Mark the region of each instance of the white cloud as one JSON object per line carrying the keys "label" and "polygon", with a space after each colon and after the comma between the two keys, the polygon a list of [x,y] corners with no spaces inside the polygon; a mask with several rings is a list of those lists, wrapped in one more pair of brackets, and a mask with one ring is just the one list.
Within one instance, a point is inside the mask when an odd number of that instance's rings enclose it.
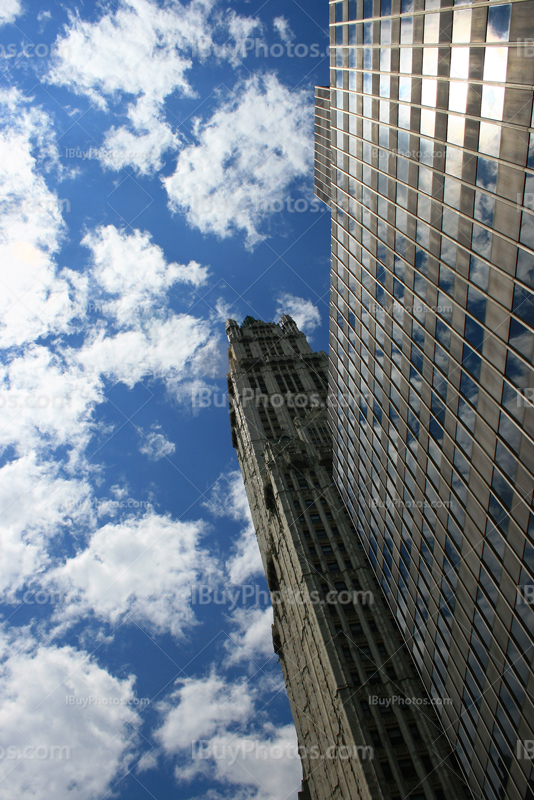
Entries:
{"label": "white cloud", "polygon": [[0,8],[0,26],[10,23],[18,16],[22,13],[22,6],[20,0],[2,0]]}
{"label": "white cloud", "polygon": [[168,702],[160,704],[159,709],[163,716],[163,725],[154,733],[165,754],[177,756],[179,763],[174,773],[179,781],[186,782],[200,776],[210,778],[232,788],[232,797],[246,797],[250,800],[296,800],[301,778],[301,765],[298,756],[295,730],[292,725],[277,727],[260,720],[258,700],[249,686],[242,682],[230,682],[212,674],[207,678],[185,680]]}
{"label": "white cloud", "polygon": [[[210,55],[235,61],[243,36],[248,36],[258,22],[229,11],[224,16],[220,11],[213,16],[216,0],[194,0],[186,5],[174,0],[162,7],[149,0],[122,0],[112,12],[105,14],[96,22],[84,21],[73,14],[66,35],[59,39],[56,50],[57,54],[48,78],[52,82],[66,86],[74,92],[86,95],[104,111],[113,106],[120,110],[124,98],[134,98],[125,109],[129,124],[110,128],[105,135],[100,157],[104,166],[116,170],[131,164],[143,175],[161,169],[164,154],[180,148],[180,137],[166,120],[164,102],[173,92],[189,98],[195,94],[187,75],[195,59],[202,61]],[[219,30],[223,35],[225,45],[217,45],[213,37]]]}
{"label": "white cloud", "polygon": [[204,232],[226,237],[239,229],[246,233],[248,246],[252,246],[261,238],[260,225],[287,195],[290,186],[296,179],[308,177],[312,164],[312,108],[306,91],[290,92],[272,73],[263,77],[253,76],[234,88],[233,97],[221,105],[209,120],[196,126],[197,143],[181,150],[174,174],[164,179],[171,209],[185,211],[189,223]]}
{"label": "white cloud", "polygon": [[239,538],[236,543],[232,557],[226,563],[226,568],[230,582],[235,585],[241,584],[251,577],[263,573],[263,566],[253,524],[251,523],[243,529]]}
{"label": "white cloud", "polygon": [[210,328],[206,322],[182,313],[162,321],[158,319],[147,320],[144,329],[121,332],[109,337],[104,330],[97,332],[90,341],[72,354],[86,370],[107,376],[132,387],[144,377],[149,376],[166,380],[171,387],[189,375],[202,370],[202,364],[219,355]]}
{"label": "white cloud", "polygon": [[96,404],[102,402],[103,397],[98,374],[89,375],[75,364],[69,364],[45,347],[32,345],[21,355],[7,362],[0,370],[0,445],[13,445],[19,453],[39,452],[52,450],[60,446],[71,448],[78,453],[85,448],[94,430],[92,413]]}
{"label": "white cloud", "polygon": [[174,443],[166,439],[162,433],[158,432],[160,426],[153,426],[152,430],[146,433],[140,432],[143,438],[139,447],[140,452],[148,457],[151,461],[156,461],[169,455],[175,452],[176,447]]}
{"label": "white cloud", "polygon": [[249,689],[244,682],[228,683],[221,677],[214,674],[201,679],[188,679],[180,681],[181,685],[166,702],[159,704],[159,709],[164,717],[164,722],[155,734],[155,738],[159,741],[165,752],[170,754],[190,749],[193,742],[205,737],[210,736],[233,723],[246,723],[253,714],[254,702]]}
{"label": "white cloud", "polygon": [[227,516],[238,521],[251,521],[249,506],[244,484],[240,470],[234,470],[227,474],[225,473],[221,474],[216,482],[213,486],[208,500],[203,505],[209,509],[211,513],[218,517]]}
{"label": "white cloud", "polygon": [[12,597],[13,604],[17,601],[17,592],[26,583],[30,584],[37,579],[50,562],[48,551],[51,542],[63,526],[82,526],[91,522],[91,493],[88,484],[80,480],[68,480],[61,476],[58,465],[48,462],[41,462],[32,454],[6,464],[0,470],[0,540],[2,544],[2,558],[0,562],[0,592],[8,592]]}
{"label": "white cloud", "polygon": [[291,41],[295,38],[295,35],[291,29],[288,21],[284,16],[280,16],[273,19],[273,26],[275,30],[283,41],[287,43]]}
{"label": "white cloud", "polygon": [[277,299],[277,307],[276,314],[279,316],[286,313],[294,319],[299,329],[308,334],[313,332],[315,328],[321,325],[321,316],[318,308],[311,302],[313,301],[287,293],[283,293]]}
{"label": "white cloud", "polygon": [[141,625],[149,625],[154,632],[169,632],[178,637],[182,635],[183,629],[195,623],[191,606],[191,587],[215,578],[217,572],[215,563],[199,543],[203,530],[202,522],[180,522],[149,512],[139,517],[129,517],[116,524],[110,523],[97,530],[91,537],[88,547],[46,575],[47,586],[65,597],[65,606],[57,611],[58,622],[63,623],[93,614],[99,619],[115,624],[131,619]]}
{"label": "white cloud", "polygon": [[172,131],[169,125],[161,119],[161,115],[155,111],[151,116],[145,116],[145,124],[142,124],[140,115],[129,114],[137,123],[134,128],[135,133],[123,126],[116,128],[112,127],[106,135],[103,147],[99,152],[100,160],[105,167],[116,171],[130,165],[136,167],[140,175],[158,171],[163,167],[163,155],[166,151],[178,149],[178,137]]}
{"label": "white cloud", "polygon": [[85,236],[83,242],[92,252],[92,266],[89,282],[91,302],[112,324],[97,323],[79,349],[70,353],[70,358],[90,374],[99,374],[123,382],[130,387],[145,377],[163,378],[175,398],[180,396],[179,386],[182,381],[193,379],[214,369],[220,360],[217,336],[213,336],[211,323],[187,314],[173,314],[168,308],[168,289],[178,283],[194,289],[207,280],[207,269],[193,260],[186,265],[167,263],[160,247],[152,243],[149,234],[136,231],[129,235],[109,225]]}
{"label": "white cloud", "polygon": [[234,551],[225,566],[230,582],[234,585],[241,584],[254,575],[263,573],[263,567],[244,484],[240,471],[236,470],[227,474],[222,474],[214,485],[208,499],[203,505],[215,516],[226,516],[245,524],[234,547]]}
{"label": "white cloud", "polygon": [[206,15],[213,4],[210,0],[193,0],[188,7],[173,1],[163,8],[148,0],[125,0],[110,13],[105,14],[96,22],[88,22],[72,14],[67,34],[56,42],[57,57],[49,75],[50,81],[64,85],[79,94],[85,94],[103,110],[111,103],[116,103],[125,95],[141,98],[143,102],[161,103],[168,95],[177,90],[184,95],[192,95],[193,91],[186,76],[191,66],[191,51],[201,52],[204,46],[211,49],[211,39],[206,40],[204,26]]}
{"label": "white cloud", "polygon": [[266,662],[276,660],[273,649],[272,635],[273,611],[271,606],[264,609],[254,608],[248,609],[236,608],[231,617],[236,629],[230,634],[229,641],[226,646],[228,657],[226,663],[230,665],[250,661],[254,662],[254,671],[264,666]]}
{"label": "white cloud", "polygon": [[[44,647],[29,639],[15,639],[10,642],[2,636],[0,647],[2,654],[0,700],[0,746],[4,755],[0,762],[0,790],[3,800],[18,800],[22,797],[42,798],[53,797],[59,800],[86,800],[104,796],[119,777],[127,770],[138,742],[135,729],[141,721],[131,702],[135,700],[133,678],[118,679],[99,666],[85,653],[69,647]],[[69,695],[86,701],[85,706],[69,705]],[[104,706],[102,698],[109,700]]]}
{"label": "white cloud", "polygon": [[227,28],[229,38],[222,47],[216,48],[218,55],[226,58],[235,66],[241,63],[247,56],[248,51],[253,43],[252,35],[254,32],[261,33],[263,29],[261,21],[257,18],[240,16],[231,9],[227,14],[225,21]]}
{"label": "white cloud", "polygon": [[113,317],[118,327],[135,327],[164,314],[161,307],[167,302],[166,293],[173,284],[180,283],[196,288],[205,283],[208,277],[208,269],[191,260],[187,265],[166,262],[163,250],[152,242],[150,233],[134,230],[130,235],[110,225],[88,233],[81,243],[91,250],[92,267],[91,272],[93,294],[90,301],[107,316]]}
{"label": "white cloud", "polygon": [[48,188],[41,171],[57,164],[57,152],[51,131],[51,121],[47,115],[36,107],[30,108],[27,102],[16,89],[0,91],[0,256],[2,268],[0,300],[0,345],[6,347],[22,344],[39,336],[68,330],[73,317],[82,313],[85,305],[85,278],[68,268],[58,270],[53,258],[60,247],[65,231],[61,201]]}
{"label": "white cloud", "polygon": [[164,119],[162,105],[166,97],[176,91],[187,97],[193,94],[186,75],[191,66],[191,49],[202,47],[203,22],[210,3],[194,0],[188,8],[175,1],[162,9],[148,0],[125,0],[111,13],[105,14],[96,22],[87,22],[72,14],[67,34],[57,42],[55,59],[48,78],[50,82],[66,86],[74,92],[86,95],[102,109],[121,103],[125,96],[136,98],[128,106],[126,112],[130,126],[110,129],[105,137],[103,164],[114,169],[130,164],[144,174],[160,168],[163,152],[179,147],[179,138]]}

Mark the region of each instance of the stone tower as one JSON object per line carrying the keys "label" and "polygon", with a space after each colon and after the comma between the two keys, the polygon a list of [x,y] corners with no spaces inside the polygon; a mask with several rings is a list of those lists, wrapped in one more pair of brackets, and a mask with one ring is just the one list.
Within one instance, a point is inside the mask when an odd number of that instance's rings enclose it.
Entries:
{"label": "stone tower", "polygon": [[302,800],[401,800],[440,800],[469,797],[433,707],[423,686],[332,479],[332,440],[327,424],[327,357],[324,352],[314,353],[292,318],[284,314],[279,325],[246,318],[241,326],[231,319],[225,325],[230,344],[228,384],[232,441],[238,456],[274,608],[273,645],[281,663],[297,733],[303,769]]}

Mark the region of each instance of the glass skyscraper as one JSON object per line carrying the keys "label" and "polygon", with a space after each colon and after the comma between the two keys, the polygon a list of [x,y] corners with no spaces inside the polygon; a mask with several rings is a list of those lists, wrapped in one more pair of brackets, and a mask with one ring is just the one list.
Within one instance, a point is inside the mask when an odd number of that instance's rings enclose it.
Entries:
{"label": "glass skyscraper", "polygon": [[440,706],[442,726],[459,757],[475,796],[487,798],[533,798],[534,709],[532,699],[534,533],[533,497],[534,477],[534,139],[532,112],[534,73],[534,2],[458,2],[434,0],[344,0],[330,3],[331,86],[316,88],[315,191],[332,209],[330,387],[337,400],[328,411],[335,442],[334,472],[358,532],[430,694],[453,701]]}

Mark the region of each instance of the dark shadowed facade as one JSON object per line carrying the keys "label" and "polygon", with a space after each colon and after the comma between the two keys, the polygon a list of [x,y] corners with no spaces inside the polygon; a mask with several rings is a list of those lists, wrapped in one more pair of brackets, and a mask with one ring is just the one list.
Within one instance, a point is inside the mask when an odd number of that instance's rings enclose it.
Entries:
{"label": "dark shadowed facade", "polygon": [[283,316],[280,325],[246,318],[241,327],[231,319],[225,325],[230,343],[228,384],[232,438],[243,476],[274,609],[273,645],[281,663],[298,736],[303,769],[302,800],[402,800],[447,800],[471,796],[462,781],[430,698],[426,694],[356,532],[332,478],[332,441],[327,425],[327,354],[314,353],[291,317]]}

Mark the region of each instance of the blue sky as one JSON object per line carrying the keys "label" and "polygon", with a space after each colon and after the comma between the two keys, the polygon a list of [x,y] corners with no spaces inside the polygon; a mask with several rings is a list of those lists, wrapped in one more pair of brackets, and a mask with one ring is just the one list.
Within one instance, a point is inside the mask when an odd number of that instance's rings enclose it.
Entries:
{"label": "blue sky", "polygon": [[257,800],[296,798],[300,779],[294,732],[280,669],[272,650],[266,587],[230,435],[225,393],[227,360],[226,317],[273,319],[290,312],[318,350],[327,348],[330,215],[313,196],[313,85],[328,83],[327,0],[222,3],[215,0],[43,3],[3,0],[0,9],[0,152],[1,364],[0,417],[1,591],[0,796],[88,800],[110,797]]}

